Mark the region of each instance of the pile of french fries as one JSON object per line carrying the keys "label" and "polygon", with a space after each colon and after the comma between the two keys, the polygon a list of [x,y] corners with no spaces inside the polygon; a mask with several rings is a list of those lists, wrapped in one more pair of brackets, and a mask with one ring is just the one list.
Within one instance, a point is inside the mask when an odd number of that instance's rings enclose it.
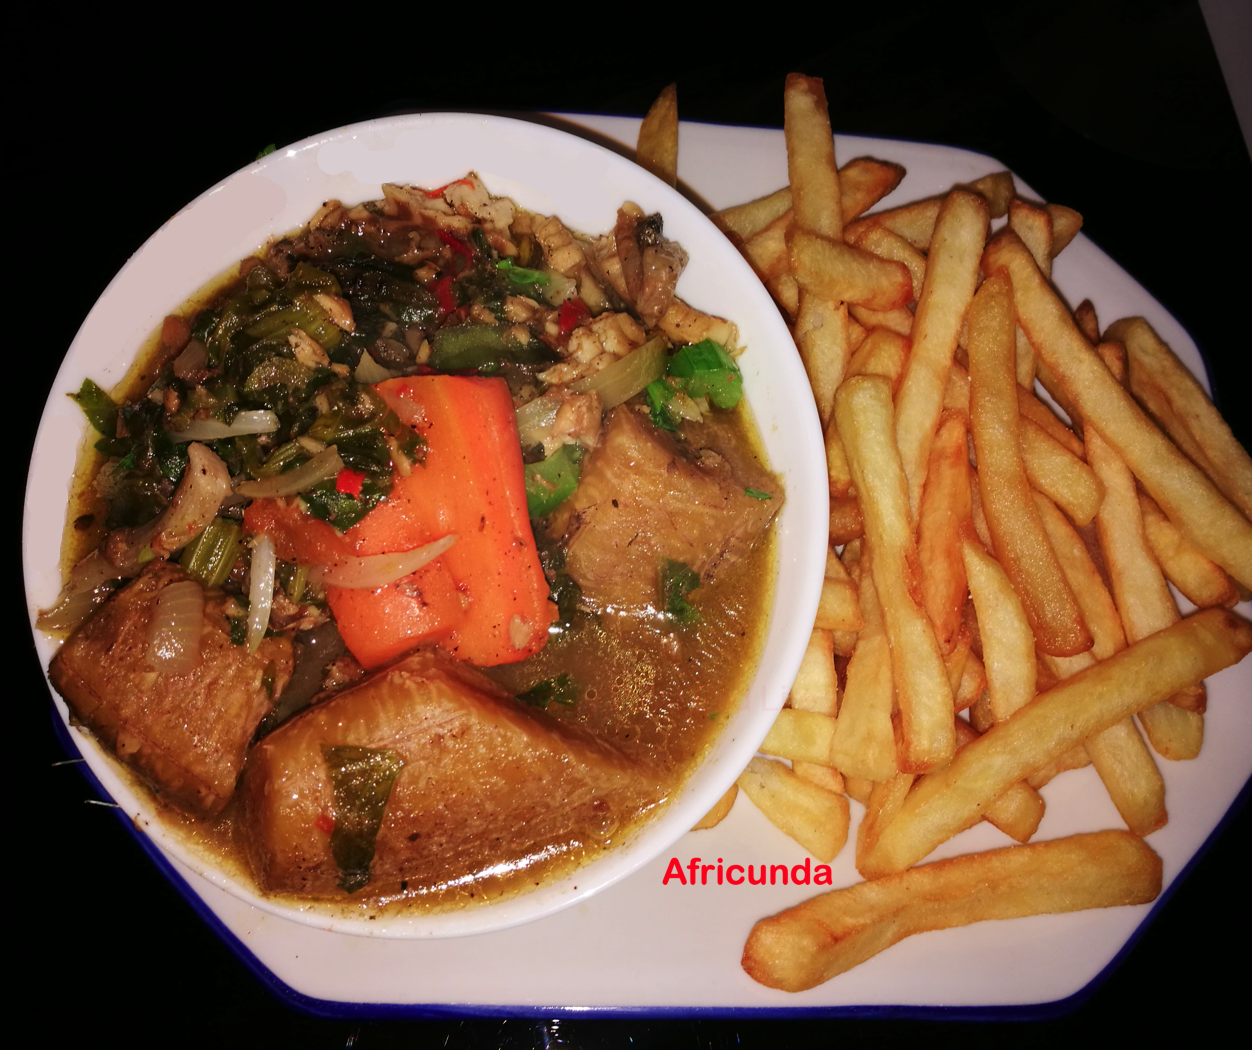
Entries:
{"label": "pile of french fries", "polygon": [[[1082,227],[1076,211],[1019,199],[1010,173],[997,172],[934,198],[871,214],[905,174],[898,165],[862,157],[837,167],[822,81],[792,74],[784,91],[789,187],[711,216],[752,264],[790,322],[825,432],[830,492],[830,548],[817,620],[787,706],[738,785],[769,819],[823,862],[847,844],[850,797],[866,807],[855,841],[855,864],[866,882],[820,896],[756,924],[743,951],[744,970],[767,986],[796,992],[830,979],[911,934],[988,919],[1149,902],[1161,891],[1161,861],[1141,839],[1166,823],[1165,788],[1155,759],[1192,760],[1202,749],[1206,678],[1252,651],[1252,625],[1228,610],[1252,589],[1252,461],[1186,368],[1143,319],[1122,319],[1101,331],[1089,300],[1072,311],[1050,284],[1052,262]],[[1027,846],[1044,813],[1040,788],[1059,773],[1092,764],[1127,827]],[[677,99],[668,88],[640,132],[640,161],[674,184],[677,158]],[[984,819],[1022,845],[917,866],[944,842]],[[733,805],[733,791],[699,826],[715,824]],[[1169,584],[1200,610],[1182,618]]]}

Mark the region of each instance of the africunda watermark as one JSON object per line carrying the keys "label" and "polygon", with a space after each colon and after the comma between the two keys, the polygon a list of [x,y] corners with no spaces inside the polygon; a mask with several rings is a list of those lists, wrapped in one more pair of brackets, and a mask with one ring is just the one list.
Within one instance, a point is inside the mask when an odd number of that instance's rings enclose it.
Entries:
{"label": "africunda watermark", "polygon": [[783,864],[744,865],[736,863],[725,865],[721,857],[714,863],[704,863],[701,857],[691,857],[685,868],[676,857],[672,857],[663,878],[663,885],[669,885],[672,880],[684,885],[709,885],[711,881],[716,884],[745,885],[778,885],[833,885],[831,867],[827,864],[812,864],[811,859],[806,857],[803,863],[790,866]]}

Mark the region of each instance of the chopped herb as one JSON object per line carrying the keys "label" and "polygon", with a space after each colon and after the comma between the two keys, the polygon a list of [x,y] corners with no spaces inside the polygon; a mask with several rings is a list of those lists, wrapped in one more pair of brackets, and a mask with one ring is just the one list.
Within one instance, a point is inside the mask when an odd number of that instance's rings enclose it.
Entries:
{"label": "chopped herb", "polygon": [[552,512],[576,490],[580,476],[581,447],[574,445],[564,445],[551,455],[537,463],[530,464],[525,467],[524,480],[529,515],[532,519],[542,517]]}
{"label": "chopped herb", "polygon": [[677,429],[676,423],[667,406],[674,395],[674,391],[668,383],[662,378],[658,378],[650,383],[644,390],[649,402],[651,418],[657,428],[669,431],[673,431]]}
{"label": "chopped herb", "polygon": [[660,572],[660,582],[661,596],[666,614],[680,624],[691,624],[700,622],[700,613],[688,600],[688,595],[700,585],[699,575],[686,564],[672,559],[664,559]]}
{"label": "chopped herb", "polygon": [[374,857],[376,838],[395,779],[404,764],[395,750],[362,747],[322,745],[322,750],[334,789],[335,822],[330,841],[331,851],[341,875],[337,884],[349,894],[364,887],[370,880],[370,865]]}
{"label": "chopped herb", "polygon": [[683,379],[686,392],[692,397],[706,396],[717,408],[728,409],[735,407],[742,397],[742,376],[736,364],[723,347],[712,340],[706,339],[701,342],[682,347],[668,361],[668,374]]}
{"label": "chopped herb", "polygon": [[503,259],[497,262],[497,269],[506,274],[513,283],[521,285],[530,285],[547,286],[550,282],[549,276],[541,271],[530,269],[515,265],[508,259]]}
{"label": "chopped herb", "polygon": [[579,688],[570,674],[563,673],[554,678],[542,681],[516,696],[519,701],[528,705],[545,709],[551,702],[566,706],[573,706],[579,701]]}
{"label": "chopped herb", "polygon": [[772,494],[750,487],[745,487],[744,492],[750,497],[759,500],[768,500],[773,498]]}
{"label": "chopped herb", "polygon": [[276,143],[270,143],[258,152],[255,159],[259,161],[266,156],[276,151]]}

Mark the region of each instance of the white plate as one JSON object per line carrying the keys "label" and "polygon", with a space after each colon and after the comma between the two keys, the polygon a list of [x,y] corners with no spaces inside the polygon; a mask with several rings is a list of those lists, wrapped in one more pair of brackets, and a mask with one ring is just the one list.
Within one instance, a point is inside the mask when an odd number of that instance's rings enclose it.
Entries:
{"label": "white plate", "polygon": [[[210,913],[237,938],[236,946],[301,999],[398,1009],[476,1013],[638,1012],[822,1011],[892,1005],[919,1007],[1006,1006],[1057,1001],[1078,992],[1114,958],[1149,914],[1149,906],[1004,921],[913,937],[824,986],[792,996],[751,982],[738,963],[751,924],[812,894],[808,887],[690,886],[662,882],[670,857],[757,865],[801,863],[806,855],[741,797],[730,817],[714,830],[686,835],[669,851],[626,880],[563,912],[523,927],[465,939],[418,942],[350,937],[298,925],[250,907],[182,866],[176,868]],[[1247,662],[1210,679],[1205,751],[1194,763],[1161,763],[1171,822],[1147,840],[1162,857],[1167,888],[1219,822],[1252,772],[1252,666]],[[787,178],[782,132],[686,124],[681,129],[680,178],[716,208],[777,189]],[[1072,299],[1091,298],[1103,323],[1131,314],[1143,315],[1197,373],[1204,374],[1195,345],[1163,308],[1082,234],[1055,262],[1055,282]],[[903,163],[909,174],[887,205],[935,193],[1002,166],[967,150],[840,136],[835,143],[840,160],[866,154]],[[1122,825],[1096,775],[1089,769],[1066,774],[1043,789],[1048,806],[1038,839]],[[1010,841],[984,823],[952,841],[935,857],[1007,845]],[[638,120],[577,117],[576,122],[626,144],[634,143]],[[835,886],[857,882],[849,846],[833,865]],[[854,803],[853,837],[861,808]]]}

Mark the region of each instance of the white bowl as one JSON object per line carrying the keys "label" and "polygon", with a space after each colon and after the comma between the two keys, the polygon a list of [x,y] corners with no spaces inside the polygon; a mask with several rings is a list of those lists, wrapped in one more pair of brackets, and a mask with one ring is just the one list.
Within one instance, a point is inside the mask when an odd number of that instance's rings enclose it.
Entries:
{"label": "white bowl", "polygon": [[[112,281],[85,321],[60,368],[43,414],[32,457],[24,513],[23,555],[30,622],[59,591],[58,557],[69,484],[86,423],[67,395],[88,376],[107,389],[123,377],[137,349],[162,320],[196,290],[274,236],[299,228],[328,197],[354,203],[379,197],[381,182],[442,185],[475,169],[491,191],[538,213],[559,215],[571,229],[597,234],[613,227],[618,206],[627,199],[664,216],[666,235],[684,245],[691,259],[677,289],[687,302],[737,322],[746,351],[741,360],[745,390],[772,466],[784,479],[788,499],[777,520],[779,560],[772,618],[758,668],[744,699],[686,785],[665,809],[624,844],[558,882],[499,903],[434,914],[415,912],[373,921],[259,896],[250,884],[218,868],[155,817],[152,798],[132,789],[89,735],[70,727],[83,756],[107,791],[160,848],[226,891],[268,912],[324,929],[374,936],[409,938],[476,934],[511,926],[558,911],[622,879],[676,842],[729,788],[762,741],[796,674],[815,613],[826,552],[828,521],[827,487],[820,429],[805,375],[777,309],[756,276],[719,231],[686,199],[630,161],[605,148],[549,127],[499,117],[442,114],[398,117],[355,125],[297,143],[236,173],[189,204],[151,237]],[[35,645],[46,667],[57,646],[36,630]],[[58,712],[68,725],[68,709],[54,692]]]}

